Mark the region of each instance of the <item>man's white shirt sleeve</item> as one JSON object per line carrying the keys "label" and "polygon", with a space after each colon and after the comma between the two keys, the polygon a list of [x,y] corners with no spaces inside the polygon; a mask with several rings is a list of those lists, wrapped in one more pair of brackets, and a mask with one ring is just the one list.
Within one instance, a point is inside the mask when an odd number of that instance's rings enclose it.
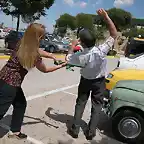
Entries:
{"label": "man's white shirt sleeve", "polygon": [[99,48],[104,55],[108,55],[107,54],[114,44],[115,41],[114,38],[112,38],[111,36],[105,41],[106,42],[101,45],[99,45]]}
{"label": "man's white shirt sleeve", "polygon": [[68,54],[66,58],[68,62],[68,64],[76,65],[79,66],[84,67],[85,66],[87,62],[86,63],[87,60],[85,56],[80,54]]}

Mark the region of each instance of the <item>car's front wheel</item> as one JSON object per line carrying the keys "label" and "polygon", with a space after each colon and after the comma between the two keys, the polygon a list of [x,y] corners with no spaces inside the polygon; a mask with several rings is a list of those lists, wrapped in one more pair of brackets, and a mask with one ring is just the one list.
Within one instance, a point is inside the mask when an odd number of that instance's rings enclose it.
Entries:
{"label": "car's front wheel", "polygon": [[144,119],[137,113],[133,111],[127,110],[122,110],[113,117],[112,128],[113,133],[118,140],[129,143],[135,143],[143,139],[144,131]]}

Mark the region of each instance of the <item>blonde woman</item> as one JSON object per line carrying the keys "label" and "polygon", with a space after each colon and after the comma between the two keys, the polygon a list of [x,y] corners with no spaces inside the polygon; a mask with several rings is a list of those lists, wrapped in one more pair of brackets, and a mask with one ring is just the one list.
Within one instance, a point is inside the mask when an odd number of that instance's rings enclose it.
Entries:
{"label": "blonde woman", "polygon": [[13,107],[13,112],[11,124],[11,129],[10,129],[12,133],[8,136],[11,137],[16,137],[19,139],[27,138],[27,135],[21,133],[21,128],[23,120],[26,107],[26,101],[21,85],[25,77],[29,70],[35,67],[42,72],[46,73],[55,71],[65,66],[65,64],[47,68],[43,62],[41,56],[47,57],[50,58],[55,59],[53,56],[48,53],[46,53],[41,50],[39,50],[39,43],[40,41],[43,37],[45,33],[45,29],[43,25],[35,23],[29,26],[25,32],[25,33],[19,44],[12,54],[6,65],[4,66],[0,72],[0,118],[1,120],[9,108],[12,103]]}

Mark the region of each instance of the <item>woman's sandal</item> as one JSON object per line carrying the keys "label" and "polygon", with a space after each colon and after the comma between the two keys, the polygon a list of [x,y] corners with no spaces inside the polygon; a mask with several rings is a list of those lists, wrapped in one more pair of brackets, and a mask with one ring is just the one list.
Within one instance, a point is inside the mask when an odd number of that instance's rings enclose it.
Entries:
{"label": "woman's sandal", "polygon": [[13,133],[9,133],[8,136],[8,138],[16,138],[20,140],[21,139],[27,139],[27,135],[24,134],[20,132],[18,135]]}

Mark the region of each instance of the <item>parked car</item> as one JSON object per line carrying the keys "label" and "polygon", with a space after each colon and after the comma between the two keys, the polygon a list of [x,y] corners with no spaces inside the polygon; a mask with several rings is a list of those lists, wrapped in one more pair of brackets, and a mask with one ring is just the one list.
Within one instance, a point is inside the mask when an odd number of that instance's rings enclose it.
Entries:
{"label": "parked car", "polygon": [[4,39],[7,34],[6,31],[5,33],[3,29],[0,29],[0,36],[1,40],[3,37]]}
{"label": "parked car", "polygon": [[53,53],[58,52],[67,53],[68,51],[69,45],[64,44],[61,42],[54,42],[49,39],[43,39],[45,40],[41,40],[40,44],[40,48],[46,49],[45,50],[45,51]]}
{"label": "parked car", "polygon": [[69,37],[64,37],[62,40],[63,43],[65,44],[69,44],[71,40]]}
{"label": "parked car", "polygon": [[119,70],[115,70],[108,74],[108,76],[106,78],[106,89],[110,91],[111,90],[113,89],[118,81],[125,80],[144,80],[144,70],[139,70],[131,69],[121,70],[117,69]]}
{"label": "parked car", "polygon": [[122,57],[120,58],[118,63],[117,68],[122,69],[144,69],[144,63],[143,65],[144,59],[144,53],[140,53],[142,54],[133,55],[135,56],[126,57]]}
{"label": "parked car", "polygon": [[16,47],[16,45],[21,38],[23,37],[24,33],[25,32],[20,32],[16,33],[18,32],[11,30],[13,31],[8,32],[10,33],[5,37],[5,48],[12,50]]}
{"label": "parked car", "polygon": [[109,96],[110,97],[106,99],[105,97],[104,101],[103,110],[109,117],[112,121],[112,130],[114,135],[118,140],[131,144],[131,143],[136,144],[137,142],[137,144],[142,140],[144,139],[143,137],[144,135],[144,80],[121,80],[123,81],[119,81],[111,92]]}
{"label": "parked car", "polygon": [[128,41],[128,43],[125,50],[125,57],[130,57],[130,56],[139,54],[144,53],[144,48],[143,50],[144,44],[144,38],[140,38],[134,37],[135,38],[130,38]]}

